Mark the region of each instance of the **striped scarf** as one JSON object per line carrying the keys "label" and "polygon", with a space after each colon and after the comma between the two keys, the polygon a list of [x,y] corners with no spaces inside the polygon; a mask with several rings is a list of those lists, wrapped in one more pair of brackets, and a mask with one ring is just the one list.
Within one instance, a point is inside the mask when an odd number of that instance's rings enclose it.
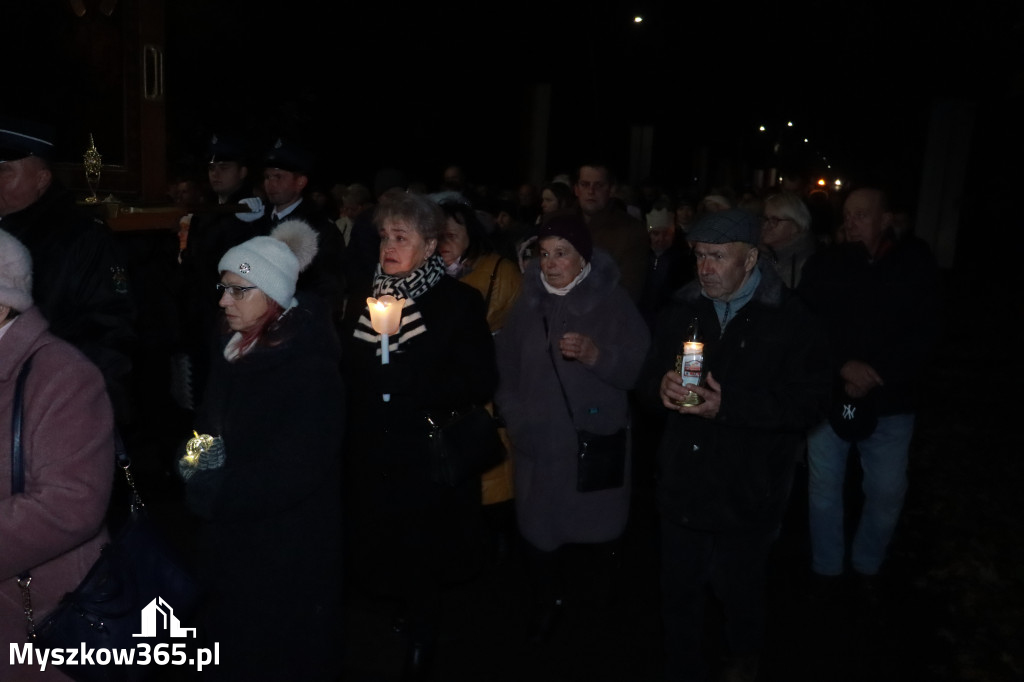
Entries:
{"label": "striped scarf", "polygon": [[[415,306],[415,299],[428,291],[446,275],[443,259],[435,254],[421,266],[404,277],[385,275],[378,264],[373,287],[373,296],[377,298],[390,294],[396,298],[405,300],[398,333],[389,336],[389,352],[399,352],[402,343],[426,331],[426,327],[420,312]],[[381,336],[373,330],[369,316],[368,309],[364,308],[352,335],[357,339],[376,344],[378,357],[381,353]]]}

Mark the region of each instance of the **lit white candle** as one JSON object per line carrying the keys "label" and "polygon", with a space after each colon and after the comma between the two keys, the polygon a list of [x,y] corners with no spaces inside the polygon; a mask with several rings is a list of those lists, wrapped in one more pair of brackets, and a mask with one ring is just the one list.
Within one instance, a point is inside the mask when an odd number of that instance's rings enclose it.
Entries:
{"label": "lit white candle", "polygon": [[[404,299],[397,299],[390,295],[384,295],[378,299],[371,297],[367,298],[367,303],[372,329],[381,335],[381,352],[382,364],[389,364],[389,335],[396,333],[399,329],[402,309],[404,305]],[[390,394],[383,394],[383,401],[390,401]]]}

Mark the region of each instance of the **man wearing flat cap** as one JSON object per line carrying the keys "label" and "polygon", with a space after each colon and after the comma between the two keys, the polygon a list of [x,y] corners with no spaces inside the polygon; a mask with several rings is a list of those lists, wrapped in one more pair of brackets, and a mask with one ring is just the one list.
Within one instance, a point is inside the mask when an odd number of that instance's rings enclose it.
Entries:
{"label": "man wearing flat cap", "polygon": [[[765,623],[765,577],[770,548],[778,535],[806,430],[821,419],[829,393],[829,375],[824,334],[804,306],[784,285],[772,266],[758,257],[760,221],[744,210],[732,209],[704,215],[687,233],[696,261],[696,279],[679,290],[659,320],[653,345],[637,390],[651,409],[667,410],[664,433],[658,451],[657,501],[662,521],[662,582],[667,680],[712,680],[701,650],[705,590],[710,586],[722,605],[730,657],[722,679],[753,680],[756,676]],[[704,364],[701,385],[684,387],[674,367],[677,355],[694,319],[703,345]],[[691,389],[703,401],[694,407],[680,404]]]}
{"label": "man wearing flat cap", "polygon": [[241,213],[235,215],[239,220],[253,223],[247,237],[238,243],[253,236],[266,235],[283,219],[297,219],[306,222],[318,233],[319,250],[311,265],[299,276],[298,290],[311,291],[322,296],[332,308],[333,318],[337,320],[342,308],[345,288],[344,261],[345,244],[342,235],[334,223],[315,203],[304,196],[314,164],[314,157],[307,149],[280,137],[263,158],[263,189],[267,199],[267,207],[257,198],[242,200],[253,209],[251,214]]}
{"label": "man wearing flat cap", "polygon": [[129,294],[125,263],[109,229],[103,222],[80,211],[71,192],[54,178],[50,167],[55,137],[53,129],[43,124],[23,120],[0,119],[0,227],[13,235],[29,249],[34,266],[32,297],[48,321],[52,332],[77,347],[98,366],[105,377],[118,420],[123,423],[127,418],[128,401],[126,379],[131,367],[131,354],[136,337],[134,326],[134,304]]}

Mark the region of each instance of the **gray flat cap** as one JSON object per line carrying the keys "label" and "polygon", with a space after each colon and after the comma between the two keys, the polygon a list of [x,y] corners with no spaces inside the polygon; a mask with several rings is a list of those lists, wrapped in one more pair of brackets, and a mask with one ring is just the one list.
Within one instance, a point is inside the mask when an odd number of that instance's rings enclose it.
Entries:
{"label": "gray flat cap", "polygon": [[759,218],[747,211],[740,209],[731,209],[723,211],[708,213],[701,217],[687,233],[686,237],[687,241],[714,244],[720,244],[734,242],[742,242],[755,245],[759,242],[761,222]]}

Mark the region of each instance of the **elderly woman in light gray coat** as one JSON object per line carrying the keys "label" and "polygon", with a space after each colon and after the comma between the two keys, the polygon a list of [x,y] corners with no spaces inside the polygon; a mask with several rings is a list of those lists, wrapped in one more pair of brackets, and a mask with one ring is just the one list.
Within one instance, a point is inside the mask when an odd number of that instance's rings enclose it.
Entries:
{"label": "elderly woman in light gray coat", "polygon": [[[496,340],[500,375],[496,401],[507,426],[516,461],[516,511],[537,600],[530,637],[541,641],[549,635],[561,613],[565,587],[561,567],[563,546],[580,543],[600,545],[600,559],[615,561],[618,539],[626,527],[630,498],[630,461],[626,459],[623,486],[591,492],[577,491],[577,429],[607,435],[629,426],[628,392],[635,382],[649,344],[648,330],[626,290],[619,285],[618,269],[609,255],[593,248],[587,227],[576,214],[550,214],[539,229],[539,258],[530,263],[524,275],[521,295]],[[608,568],[607,560],[593,563],[601,571]]]}

